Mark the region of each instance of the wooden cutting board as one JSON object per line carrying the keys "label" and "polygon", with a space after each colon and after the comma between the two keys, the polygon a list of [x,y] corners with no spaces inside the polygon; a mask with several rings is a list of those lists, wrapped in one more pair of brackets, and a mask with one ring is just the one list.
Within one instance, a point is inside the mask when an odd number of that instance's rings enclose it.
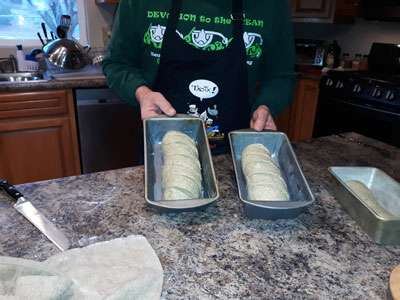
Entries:
{"label": "wooden cutting board", "polygon": [[395,268],[391,274],[390,279],[390,290],[391,296],[393,300],[400,300],[400,266],[399,266]]}

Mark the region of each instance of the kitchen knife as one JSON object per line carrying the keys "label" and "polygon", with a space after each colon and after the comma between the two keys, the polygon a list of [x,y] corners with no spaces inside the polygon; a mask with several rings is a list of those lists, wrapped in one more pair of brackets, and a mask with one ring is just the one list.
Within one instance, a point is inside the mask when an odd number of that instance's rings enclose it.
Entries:
{"label": "kitchen knife", "polygon": [[45,38],[47,43],[50,41],[48,37],[47,31],[45,23],[41,23],[41,25],[44,35]]}
{"label": "kitchen knife", "polygon": [[58,229],[44,216],[34,207],[30,201],[26,200],[22,194],[15,187],[11,185],[5,180],[0,180],[0,191],[3,190],[16,202],[14,208],[32,223],[36,227],[52,242],[62,251],[66,250],[70,247],[70,243],[63,233]]}
{"label": "kitchen knife", "polygon": [[37,35],[39,38],[43,46],[45,46],[45,42],[44,42],[40,33],[38,31]]}

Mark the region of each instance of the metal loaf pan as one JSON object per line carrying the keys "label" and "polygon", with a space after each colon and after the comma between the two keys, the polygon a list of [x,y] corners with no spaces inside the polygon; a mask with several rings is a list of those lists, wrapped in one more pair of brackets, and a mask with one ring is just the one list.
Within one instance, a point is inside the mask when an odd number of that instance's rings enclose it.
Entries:
{"label": "metal loaf pan", "polygon": [[[379,244],[394,245],[400,244],[400,184],[385,173],[379,169],[370,167],[332,167],[328,169],[335,179],[334,192],[336,198],[347,212],[374,241]],[[351,180],[357,180],[363,183],[370,189],[379,205],[384,209],[385,214],[376,212],[359,198],[345,183]]]}
{"label": "metal loaf pan", "polygon": [[[302,212],[315,201],[314,197],[301,169],[291,145],[286,135],[280,132],[257,132],[250,130],[233,131],[229,135],[230,142],[240,200],[243,202],[246,215],[251,218],[274,219],[281,219],[294,218]],[[273,160],[280,166],[282,175],[288,186],[290,197],[290,201],[271,201],[265,202],[247,200],[247,189],[245,177],[242,171],[241,162],[241,156],[245,147],[254,143],[258,143],[262,144],[271,152]]]}
{"label": "metal loaf pan", "polygon": [[[209,145],[204,125],[201,119],[184,115],[179,115],[173,118],[165,117],[160,117],[149,119],[144,121],[144,144],[145,166],[145,199],[149,205],[163,212],[168,212],[191,211],[200,209],[216,201],[219,197],[219,193]],[[170,130],[180,131],[191,137],[197,144],[202,171],[202,198],[190,200],[168,201],[162,200],[162,175],[163,157],[161,145],[164,135]]]}

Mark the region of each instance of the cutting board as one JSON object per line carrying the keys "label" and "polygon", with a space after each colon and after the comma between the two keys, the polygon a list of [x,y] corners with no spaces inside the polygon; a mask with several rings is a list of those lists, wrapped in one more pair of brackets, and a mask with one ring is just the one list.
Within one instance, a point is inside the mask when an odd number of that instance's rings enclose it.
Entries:
{"label": "cutting board", "polygon": [[391,297],[393,297],[388,299],[391,299],[396,300],[400,300],[400,266],[399,266],[395,268],[391,274],[390,279],[390,289]]}

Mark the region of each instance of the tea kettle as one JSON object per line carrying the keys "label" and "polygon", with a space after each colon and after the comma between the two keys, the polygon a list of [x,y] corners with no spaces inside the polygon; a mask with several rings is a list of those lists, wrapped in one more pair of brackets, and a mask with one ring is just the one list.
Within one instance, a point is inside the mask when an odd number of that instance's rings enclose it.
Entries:
{"label": "tea kettle", "polygon": [[62,69],[66,69],[75,70],[84,68],[84,67],[92,62],[88,54],[91,48],[86,48],[82,47],[79,43],[74,40],[65,38],[61,38],[52,41],[48,43],[43,47],[43,51],[47,60],[50,64],[54,66]]}

